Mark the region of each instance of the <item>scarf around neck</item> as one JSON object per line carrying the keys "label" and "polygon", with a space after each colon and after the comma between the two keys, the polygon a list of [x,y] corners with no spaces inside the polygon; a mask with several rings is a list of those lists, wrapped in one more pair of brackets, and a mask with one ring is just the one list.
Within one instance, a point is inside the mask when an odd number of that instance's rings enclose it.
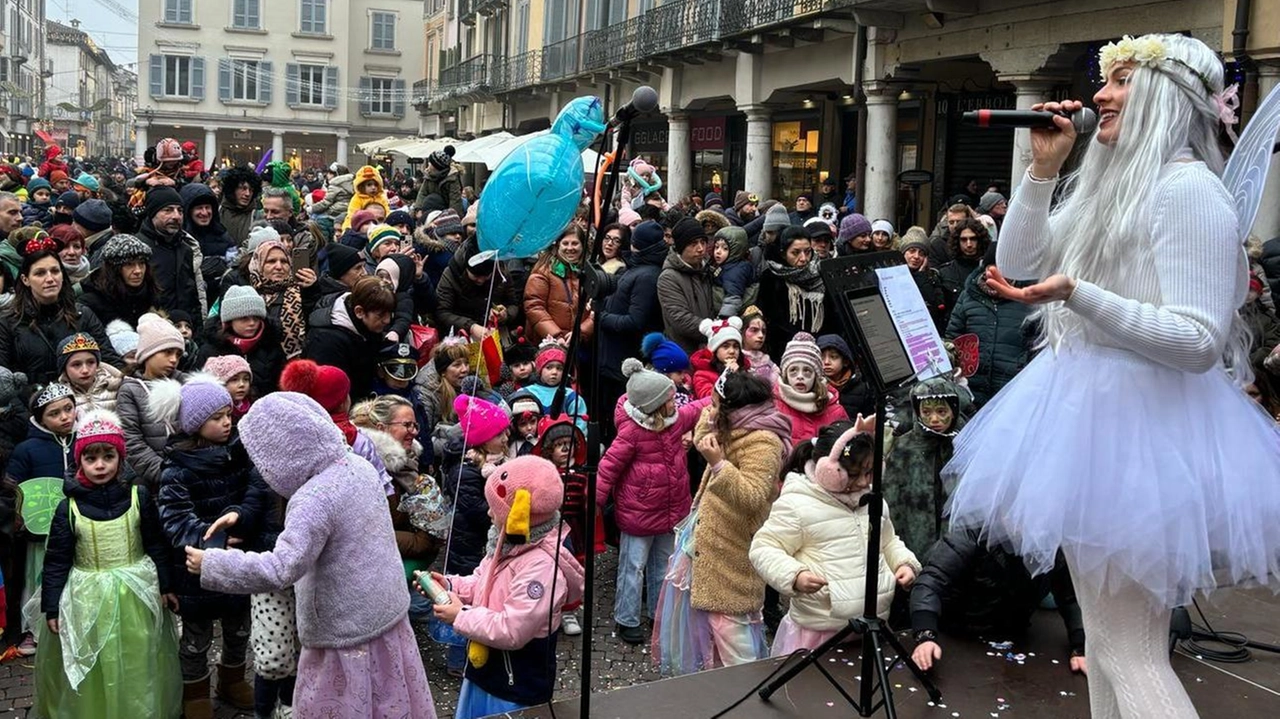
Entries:
{"label": "scarf around neck", "polygon": [[624,410],[628,416],[638,425],[644,429],[656,432],[664,431],[674,425],[677,420],[677,415],[673,414],[669,416],[661,418],[661,425],[656,427],[654,425],[655,416],[644,413],[628,400],[624,402]]}
{"label": "scarf around neck", "polygon": [[782,455],[784,458],[792,452],[791,433],[792,428],[790,419],[776,408],[772,401],[768,401],[758,404],[729,410],[728,416],[732,429],[752,431],[761,430],[771,432],[781,440],[783,447]]}
{"label": "scarf around neck", "polygon": [[255,335],[248,338],[241,337],[231,332],[228,322],[228,338],[231,343],[241,354],[246,355],[254,349],[263,336],[265,329],[265,320]]}
{"label": "scarf around neck", "polygon": [[814,414],[818,412],[816,391],[811,390],[806,393],[801,393],[784,383],[778,383],[779,397],[791,408],[804,414]]}
{"label": "scarf around neck", "polygon": [[791,323],[802,326],[806,315],[812,317],[812,327],[806,328],[816,330],[822,326],[824,317],[824,301],[825,297],[822,279],[818,271],[818,263],[812,261],[800,267],[791,267],[769,259],[767,264],[771,272],[785,283],[787,288],[789,317]]}

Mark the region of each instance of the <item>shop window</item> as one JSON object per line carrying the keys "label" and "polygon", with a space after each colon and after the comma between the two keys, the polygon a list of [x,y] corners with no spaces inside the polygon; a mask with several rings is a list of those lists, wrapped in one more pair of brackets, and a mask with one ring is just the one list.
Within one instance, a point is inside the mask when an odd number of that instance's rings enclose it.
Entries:
{"label": "shop window", "polygon": [[773,151],[774,181],[773,193],[775,197],[789,204],[799,193],[815,191],[819,183],[818,158],[820,135],[818,119],[809,120],[781,121],[773,122]]}

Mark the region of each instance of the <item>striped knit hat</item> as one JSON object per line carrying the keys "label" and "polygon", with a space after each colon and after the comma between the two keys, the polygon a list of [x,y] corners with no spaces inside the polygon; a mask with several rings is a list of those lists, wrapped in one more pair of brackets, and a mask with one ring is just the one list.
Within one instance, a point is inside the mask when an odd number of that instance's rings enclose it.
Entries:
{"label": "striped knit hat", "polygon": [[789,365],[798,362],[810,366],[817,375],[822,375],[822,363],[821,352],[813,336],[805,332],[799,332],[787,344],[782,355],[779,367],[784,373]]}
{"label": "striped knit hat", "polygon": [[378,246],[384,242],[391,241],[398,244],[403,238],[402,234],[397,230],[389,225],[379,224],[369,229],[367,235],[367,240],[365,249],[367,254],[371,256]]}

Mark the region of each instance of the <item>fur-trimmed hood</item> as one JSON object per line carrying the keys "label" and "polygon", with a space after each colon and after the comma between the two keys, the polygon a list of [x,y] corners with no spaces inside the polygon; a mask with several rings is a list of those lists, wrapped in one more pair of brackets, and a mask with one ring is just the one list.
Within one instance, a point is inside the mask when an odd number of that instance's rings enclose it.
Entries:
{"label": "fur-trimmed hood", "polygon": [[415,439],[415,451],[413,456],[396,440],[386,432],[368,427],[360,427],[359,431],[368,437],[389,473],[394,475],[409,467],[414,456],[420,453],[418,444]]}

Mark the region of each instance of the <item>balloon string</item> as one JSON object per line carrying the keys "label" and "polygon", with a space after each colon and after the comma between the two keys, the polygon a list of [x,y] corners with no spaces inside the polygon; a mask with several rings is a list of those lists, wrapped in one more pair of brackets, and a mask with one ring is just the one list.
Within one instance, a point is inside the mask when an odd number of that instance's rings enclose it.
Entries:
{"label": "balloon string", "polygon": [[[466,459],[466,439],[472,414],[468,412],[466,421],[462,427],[462,459],[459,463],[449,515],[449,535],[446,541],[445,554],[441,575],[447,575],[451,556],[451,546],[454,535],[454,523],[458,498],[461,492],[461,481],[463,466]],[[486,303],[485,318],[491,317],[492,312],[493,300],[496,283],[496,279],[500,272],[496,266],[491,276]],[[466,396],[476,397],[474,389],[472,394]],[[447,381],[444,377],[440,377],[441,382]],[[427,441],[432,441],[433,437],[429,437]],[[488,326],[487,319],[484,325]],[[434,436],[434,427],[431,432]]]}

